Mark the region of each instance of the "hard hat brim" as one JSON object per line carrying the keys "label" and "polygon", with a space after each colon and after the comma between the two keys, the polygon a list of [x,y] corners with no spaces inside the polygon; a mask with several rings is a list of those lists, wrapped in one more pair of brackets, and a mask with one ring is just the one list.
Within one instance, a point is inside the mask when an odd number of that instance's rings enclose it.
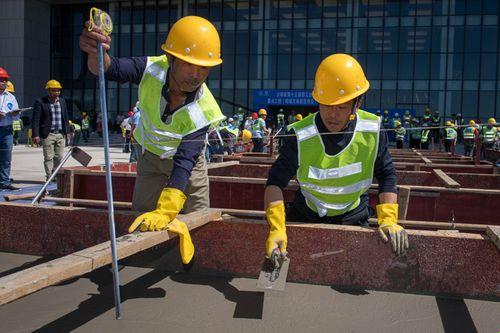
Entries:
{"label": "hard hat brim", "polygon": [[320,104],[326,105],[328,106],[339,105],[347,102],[354,99],[359,96],[360,96],[365,93],[369,89],[370,85],[368,80],[366,80],[366,83],[363,88],[353,93],[340,98],[333,102],[328,101],[326,98],[319,96],[314,89],[312,95],[314,100]]}
{"label": "hard hat brim", "polygon": [[188,63],[200,66],[207,67],[213,67],[221,64],[223,61],[221,58],[210,60],[209,61],[196,59],[190,56],[183,55],[168,49],[167,48],[165,44],[162,44],[161,48],[167,53]]}

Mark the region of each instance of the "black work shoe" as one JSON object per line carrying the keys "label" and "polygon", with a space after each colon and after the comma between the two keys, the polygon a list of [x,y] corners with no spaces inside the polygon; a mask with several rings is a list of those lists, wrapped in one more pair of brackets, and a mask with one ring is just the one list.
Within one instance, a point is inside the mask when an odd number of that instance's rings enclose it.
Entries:
{"label": "black work shoe", "polygon": [[0,186],[0,189],[3,190],[20,191],[21,189],[12,185],[9,184],[9,185]]}

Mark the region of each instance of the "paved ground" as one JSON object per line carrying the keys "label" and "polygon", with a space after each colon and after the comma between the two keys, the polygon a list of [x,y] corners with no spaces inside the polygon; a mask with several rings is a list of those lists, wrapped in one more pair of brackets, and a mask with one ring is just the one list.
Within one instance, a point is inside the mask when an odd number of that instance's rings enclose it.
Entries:
{"label": "paved ground", "polygon": [[[114,318],[112,276],[106,267],[85,276],[41,291],[0,307],[0,321],[3,333],[16,332],[166,332],[400,332],[498,332],[500,328],[500,302],[493,302],[465,299],[447,299],[424,295],[417,295],[361,290],[343,290],[328,286],[288,283],[284,292],[263,293],[255,289],[256,279],[219,277],[176,272],[163,260],[156,258],[162,254],[156,252],[137,255],[120,270],[122,301],[122,319],[117,322]],[[36,262],[38,257],[0,253],[0,262]]]}

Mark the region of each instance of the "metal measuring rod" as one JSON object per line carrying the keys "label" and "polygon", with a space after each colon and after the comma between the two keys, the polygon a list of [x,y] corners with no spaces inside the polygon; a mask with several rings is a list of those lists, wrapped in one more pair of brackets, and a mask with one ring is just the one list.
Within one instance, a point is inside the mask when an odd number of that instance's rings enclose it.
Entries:
{"label": "metal measuring rod", "polygon": [[[112,259],[112,264],[114,291],[115,311],[116,320],[121,318],[121,306],[120,287],[116,246],[116,238],[114,216],[113,193],[112,189],[111,166],[110,161],[109,140],[106,97],[103,52],[102,43],[98,40],[98,66],[99,88],[100,103],[102,115],[102,120],[106,176],[106,183],[108,207],[108,217]],[[90,32],[96,27],[100,29],[103,34],[107,36],[111,34],[113,27],[111,18],[106,12],[94,7],[90,11],[90,23],[88,29]]]}

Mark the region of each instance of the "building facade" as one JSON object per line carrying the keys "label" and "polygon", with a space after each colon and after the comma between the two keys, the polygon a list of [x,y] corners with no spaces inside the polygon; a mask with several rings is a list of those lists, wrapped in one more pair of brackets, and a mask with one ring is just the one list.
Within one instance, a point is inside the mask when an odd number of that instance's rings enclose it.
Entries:
{"label": "building facade", "polygon": [[[500,117],[500,60],[499,25],[500,6],[497,0],[336,0],[262,0],[240,1],[214,0],[136,0],[96,3],[85,1],[56,1],[51,3],[50,60],[50,77],[60,80],[65,87],[64,94],[71,101],[74,118],[81,112],[94,110],[99,106],[96,79],[87,71],[85,55],[79,50],[78,38],[90,7],[97,6],[111,13],[114,25],[110,55],[122,57],[162,54],[160,47],[173,23],[182,16],[199,15],[213,22],[221,35],[223,64],[212,69],[207,83],[227,115],[233,114],[238,107],[253,111],[258,106],[255,96],[280,90],[291,96],[299,95],[308,100],[307,92],[312,90],[316,68],[322,59],[333,53],[349,53],[359,60],[364,68],[371,85],[365,100],[365,107],[372,109],[412,109],[420,116],[426,106],[446,117],[459,112],[467,119],[486,119],[492,116]],[[108,108],[111,114],[128,111],[137,101],[137,85],[108,82]],[[306,102],[301,108],[314,110],[314,104]],[[286,111],[294,108],[293,102],[286,101]],[[267,106],[273,109],[282,108],[279,104]]]}

